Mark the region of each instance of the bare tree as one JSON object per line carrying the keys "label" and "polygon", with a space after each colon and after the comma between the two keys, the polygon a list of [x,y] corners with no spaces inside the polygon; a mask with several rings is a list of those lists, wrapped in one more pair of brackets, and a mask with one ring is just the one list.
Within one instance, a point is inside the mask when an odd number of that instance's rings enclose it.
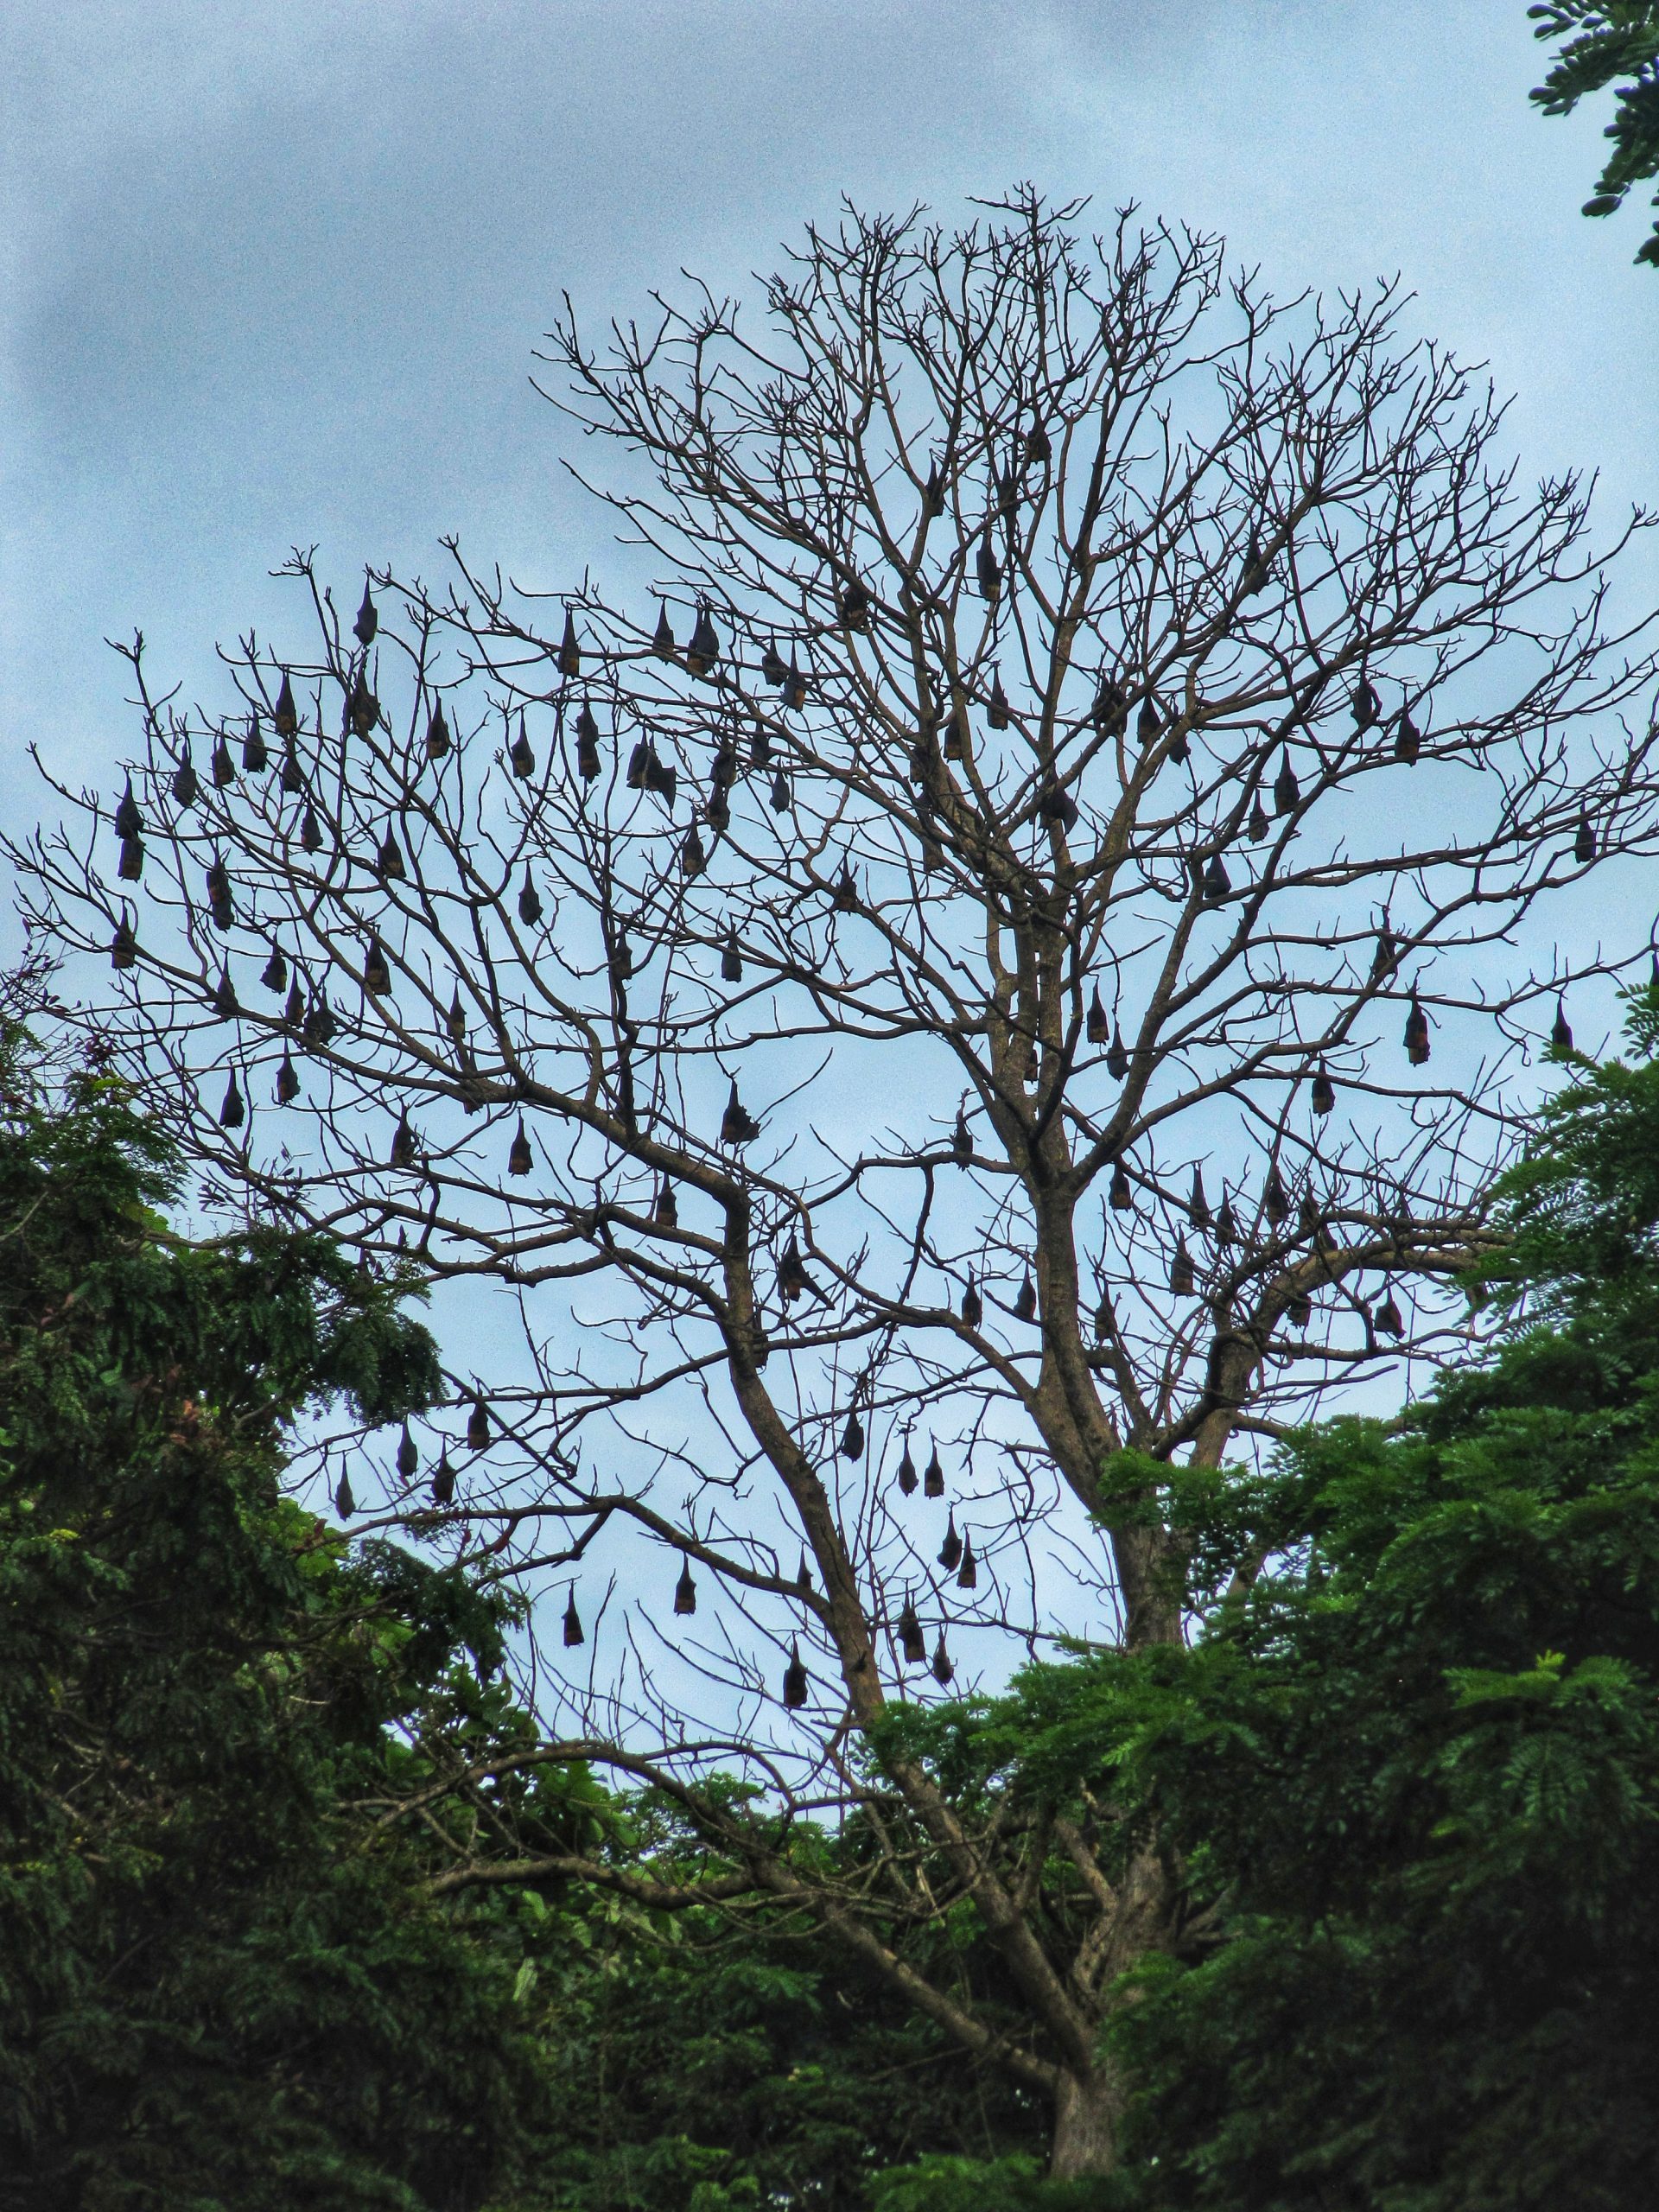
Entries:
{"label": "bare tree", "polygon": [[[848,213],[767,280],[762,329],[704,289],[589,348],[568,308],[548,347],[566,416],[625,450],[595,482],[652,592],[519,590],[462,557],[443,589],[373,575],[353,624],[299,554],[317,642],[225,653],[236,705],[187,712],[130,651],[146,738],[116,817],[120,874],[100,872],[106,808],[21,854],[35,926],[62,946],[111,950],[119,1003],[89,1010],[222,1194],[327,1228],[423,1284],[496,1284],[523,1322],[493,1375],[460,1375],[429,1504],[410,1437],[370,1511],[519,1579],[545,1626],[526,1663],[554,1738],[536,1758],[594,1758],[670,1790],[712,1854],[696,1878],[512,1847],[461,1856],[450,1885],[588,1875],[657,1902],[755,1896],[817,1915],[969,2049],[1053,2101],[1058,2172],[1109,2164],[1122,2088],[1096,2052],[1116,1974],[1150,1948],[1192,1939],[1156,1836],[1106,1844],[1083,1806],[964,1808],[880,1726],[897,1699],[943,1694],[964,1652],[993,1674],[1056,1628],[1136,1649],[1182,1637],[1185,1564],[1159,1467],[1222,1463],[1402,1355],[1433,1357],[1467,1323],[1451,1278],[1475,1255],[1528,1046],[1563,1028],[1569,983],[1618,962],[1557,958],[1535,904],[1656,842],[1652,652],[1605,615],[1605,552],[1592,547],[1579,480],[1520,488],[1491,396],[1433,347],[1402,344],[1395,293],[1274,306],[1206,239],[1121,223],[1101,239],[1023,189],[963,232]],[[1024,2012],[1016,2034],[918,1965],[906,1933],[964,1906],[976,1913]],[[856,1813],[869,1845],[858,1881],[802,1872],[778,1812]],[[759,1809],[708,1783],[735,1768],[766,1785]],[[623,1595],[597,1631],[594,1594],[607,1571]]]}

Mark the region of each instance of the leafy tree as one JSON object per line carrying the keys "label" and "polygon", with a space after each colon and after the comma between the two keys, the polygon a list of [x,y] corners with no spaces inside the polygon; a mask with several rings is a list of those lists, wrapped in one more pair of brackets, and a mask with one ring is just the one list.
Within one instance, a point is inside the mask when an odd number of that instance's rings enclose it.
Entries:
{"label": "leafy tree", "polygon": [[[1583,213],[1595,218],[1610,214],[1623,204],[1632,186],[1659,176],[1659,0],[1551,0],[1528,9],[1539,40],[1564,40],[1545,82],[1529,95],[1547,115],[1569,115],[1585,96],[1617,84],[1614,118],[1604,132],[1614,148]],[[1659,220],[1635,257],[1659,268]]]}
{"label": "leafy tree", "polygon": [[736,1921],[712,1911],[661,1916],[613,1897],[555,1926],[559,1960],[543,1977],[543,2024],[555,2113],[537,2164],[557,2179],[531,2192],[537,2212],[724,2212],[728,2207],[798,2208],[805,2212],[864,2212],[881,2171],[944,2151],[995,2159],[1014,2151],[1041,2156],[1048,2119],[1043,2102],[964,2058],[950,2037],[905,2003],[878,1973],[848,1960],[811,1921],[782,1930],[749,1914]]}
{"label": "leafy tree", "polygon": [[876,2177],[873,2212],[986,2212],[993,2205],[997,2212],[1104,2212],[1128,2202],[1122,2184],[1090,2177],[1070,2181],[1043,2178],[1031,2157],[1017,2153],[989,2163],[959,2155],[936,2156]]}
{"label": "leafy tree", "polygon": [[399,1289],[356,1271],[323,1238],[255,1230],[202,1249],[170,1233],[160,1211],[179,1195],[177,1158],[110,1077],[82,1069],[55,1086],[14,1031],[0,1061],[0,2206],[130,2212],[289,2212],[296,2206],[455,2209],[477,2205],[511,2170],[535,2107],[535,2051],[513,2000],[514,1948],[501,1911],[474,1910],[470,1931],[425,1895],[419,1858],[397,1833],[378,1834],[354,1801],[419,1781],[423,1731],[498,1728],[505,1693],[481,1679],[502,1657],[503,1616],[455,1571],[435,1572],[385,1545],[353,1554],[279,1492],[285,1432],[306,1406],[340,1393],[369,1419],[430,1403],[437,1382],[432,1339],[400,1310]]}
{"label": "leafy tree", "polygon": [[[1514,1242],[1484,1270],[1486,1291],[1508,1304],[1504,1342],[1491,1361],[1452,1373],[1395,1429],[1347,1419],[1302,1434],[1220,1511],[1192,1486],[1183,1502],[1209,1624],[1195,1649],[1038,1669],[981,1725],[981,1757],[1013,1756],[1028,1792],[1115,1791],[1126,1816],[1156,1827],[1213,1940],[1204,1964],[1148,1963],[1113,2034],[1142,2082],[1122,2202],[1280,2212],[1352,2205],[1401,2212],[1478,2212],[1545,2204],[1606,2212],[1642,2201],[1659,2164],[1659,2038],[1650,1996],[1659,1966],[1659,991],[1635,1005],[1632,1062],[1579,1066],[1501,1195]],[[1241,1513],[1262,1570],[1237,1574]]]}

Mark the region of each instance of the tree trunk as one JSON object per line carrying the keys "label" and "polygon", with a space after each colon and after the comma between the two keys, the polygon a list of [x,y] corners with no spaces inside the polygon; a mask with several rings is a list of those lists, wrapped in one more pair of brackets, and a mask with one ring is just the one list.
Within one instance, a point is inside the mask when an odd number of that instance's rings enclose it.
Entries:
{"label": "tree trunk", "polygon": [[1113,2074],[1103,2069],[1083,2079],[1069,2073],[1062,2075],[1055,2102],[1055,2120],[1050,2167],[1051,2178],[1060,2179],[1107,2174],[1116,2164],[1118,2129],[1123,2101],[1121,2085]]}

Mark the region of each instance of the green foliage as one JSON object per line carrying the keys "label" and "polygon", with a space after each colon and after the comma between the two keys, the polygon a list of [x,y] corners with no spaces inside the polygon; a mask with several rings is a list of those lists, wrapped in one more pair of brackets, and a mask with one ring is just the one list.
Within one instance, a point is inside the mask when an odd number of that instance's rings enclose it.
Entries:
{"label": "green foliage", "polygon": [[[1604,132],[1614,148],[1583,213],[1595,218],[1610,214],[1621,206],[1632,186],[1659,175],[1659,6],[1655,0],[1552,0],[1528,9],[1539,40],[1564,41],[1543,84],[1530,97],[1547,115],[1569,114],[1584,97],[1616,84],[1614,118]],[[1658,222],[1637,254],[1637,260],[1659,267]]]}
{"label": "green foliage", "polygon": [[461,2210],[510,2176],[536,2101],[535,2051],[512,1996],[522,1950],[502,1910],[446,1916],[425,1901],[419,1849],[360,1808],[422,1768],[415,1738],[465,1718],[493,1726],[503,1695],[480,1675],[500,1662],[504,1620],[474,1590],[387,1547],[346,1548],[278,1493],[285,1428],[308,1402],[345,1394],[371,1419],[429,1402],[438,1384],[430,1337],[321,1241],[259,1233],[202,1250],[170,1235],[159,1211],[177,1193],[176,1162],[112,1084],[84,1074],[48,1094],[16,1038],[0,1061],[0,2206],[123,2212],[286,2212],[297,2204]]}
{"label": "green foliage", "polygon": [[1248,1492],[1274,1550],[1249,1592],[1208,1595],[1205,1631],[1191,1651],[1038,1670],[1019,1686],[1027,1781],[1058,1792],[1114,1777],[1128,1815],[1153,1827],[1185,1870],[1198,1956],[1147,1961],[1111,2034],[1142,2083],[1122,2187],[1135,2204],[1286,2212],[1348,2204],[1374,2212],[1489,2212],[1543,2205],[1606,2212],[1644,2201],[1659,2162],[1659,2034],[1650,1994],[1659,1967],[1659,1065],[1652,1057],[1659,999],[1636,1003],[1634,1063],[1580,1070],[1501,1195],[1514,1240],[1487,1280],[1510,1306],[1507,1336],[1489,1363],[1449,1376],[1397,1434],[1350,1420],[1303,1433]]}
{"label": "green foliage", "polygon": [[[664,1916],[613,1897],[548,1923],[549,1943],[537,1992],[555,2113],[537,2160],[540,2179],[514,2212],[866,2212],[879,2173],[946,2145],[991,2157],[1039,2143],[1047,2114],[998,2076],[974,2066],[950,2041],[808,1924],[707,1910]],[[653,1871],[666,1872],[674,1838],[663,1827],[650,1838]],[[805,1847],[855,1871],[830,1840],[817,1835]]]}
{"label": "green foliage", "polygon": [[1057,2182],[1046,2179],[1036,2159],[1019,2155],[987,2163],[963,2157],[937,2157],[878,2177],[871,2212],[1111,2212],[1128,2201],[1117,2179]]}

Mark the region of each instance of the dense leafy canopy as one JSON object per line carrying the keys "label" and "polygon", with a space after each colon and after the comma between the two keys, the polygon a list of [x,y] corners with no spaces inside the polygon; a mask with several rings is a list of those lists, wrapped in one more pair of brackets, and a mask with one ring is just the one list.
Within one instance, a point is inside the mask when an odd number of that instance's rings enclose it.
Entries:
{"label": "dense leafy canopy", "polygon": [[690,1915],[676,1922],[617,1903],[594,1908],[556,1934],[557,1967],[543,1973],[545,2050],[557,2117],[544,2139],[537,2212],[736,2212],[739,2207],[813,2208],[813,2212],[865,2212],[879,2174],[950,2145],[974,2162],[1040,2148],[1047,2115],[1039,2101],[973,2063],[865,1969],[849,1964],[820,1933]]}
{"label": "dense leafy canopy", "polygon": [[425,1905],[410,1847],[374,1838],[351,1803],[418,1760],[407,1736],[491,1700],[480,1672],[499,1662],[503,1624],[461,1579],[366,1546],[353,1557],[278,1492],[284,1429],[308,1400],[342,1392],[375,1419],[430,1397],[437,1372],[429,1335],[323,1243],[264,1233],[200,1250],[169,1235],[156,1209],[176,1194],[168,1152],[107,1080],[83,1074],[50,1095],[15,1039],[5,1055],[0,1132],[0,2205],[142,2209],[474,2206],[510,2168],[537,2100],[533,2054],[512,2002],[515,1964],[482,1924],[467,1931]]}
{"label": "dense leafy canopy", "polygon": [[1129,1758],[1160,1816],[1190,1847],[1192,1884],[1224,1910],[1228,1938],[1196,1972],[1155,1965],[1122,2032],[1147,2084],[1139,2119],[1148,2200],[1160,2204],[1459,2212],[1530,2206],[1624,2207],[1642,2200],[1659,2164],[1659,2032],[1650,1998],[1659,1961],[1659,1000],[1650,994],[1632,1013],[1633,1063],[1580,1067],[1503,1195],[1514,1238],[1488,1282],[1510,1309],[1497,1356],[1450,1376],[1396,1434],[1346,1421],[1304,1436],[1262,1486],[1255,1510],[1277,1556],[1249,1592],[1218,1599],[1209,1633],[1165,1685],[1142,1685],[1113,1716],[1116,1756]]}
{"label": "dense leafy canopy", "polygon": [[[1605,130],[1614,149],[1583,212],[1591,217],[1610,214],[1622,205],[1632,185],[1659,176],[1659,6],[1655,0],[1551,0],[1529,8],[1539,40],[1563,41],[1547,79],[1530,96],[1547,115],[1568,115],[1585,96],[1616,84],[1614,119]],[[1636,259],[1659,267],[1659,221],[1656,223]]]}

